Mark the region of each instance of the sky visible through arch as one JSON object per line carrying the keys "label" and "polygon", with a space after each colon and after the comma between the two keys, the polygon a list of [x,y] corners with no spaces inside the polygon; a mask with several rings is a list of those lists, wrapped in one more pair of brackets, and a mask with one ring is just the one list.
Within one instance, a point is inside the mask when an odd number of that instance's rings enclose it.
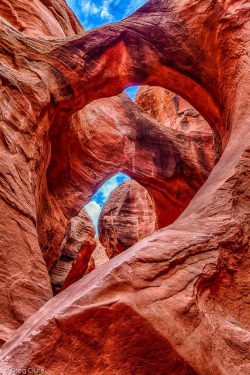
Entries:
{"label": "sky visible through arch", "polygon": [[122,173],[118,173],[103,184],[98,190],[92,197],[91,201],[86,205],[85,204],[85,208],[92,219],[96,229],[96,233],[98,236],[98,229],[97,227],[99,215],[103,206],[112,190],[113,190],[119,185],[123,182],[130,179],[128,176]]}
{"label": "sky visible through arch", "polygon": [[[143,0],[66,0],[68,5],[70,6],[82,24],[85,30],[87,31],[102,25],[119,21],[126,17],[142,6],[147,1]],[[98,236],[98,232],[97,225],[100,212],[103,205],[106,201],[111,191],[113,190],[124,181],[129,179],[129,177],[122,173],[118,173],[101,186],[97,192],[93,196],[91,200],[85,207],[88,213],[92,219]],[[133,100],[137,91],[139,86],[132,86],[125,90],[132,100]]]}
{"label": "sky visible through arch", "polygon": [[[122,20],[146,3],[146,0],[66,0],[68,5],[69,5],[82,24],[85,30],[87,31],[100,26]],[[132,100],[137,92],[139,86],[132,86],[125,90]]]}

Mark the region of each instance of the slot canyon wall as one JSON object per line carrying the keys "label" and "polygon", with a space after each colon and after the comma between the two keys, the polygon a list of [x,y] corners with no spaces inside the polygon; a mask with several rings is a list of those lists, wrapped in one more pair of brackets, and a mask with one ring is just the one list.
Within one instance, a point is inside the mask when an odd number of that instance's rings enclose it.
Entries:
{"label": "slot canyon wall", "polygon": [[61,244],[60,253],[58,260],[55,264],[50,273],[50,278],[54,293],[64,289],[82,277],[87,272],[88,266],[91,256],[97,245],[95,238],[95,229],[91,219],[84,208],[82,208],[78,215],[70,219],[64,238]]}
{"label": "slot canyon wall", "polygon": [[[248,281],[249,263],[249,112],[248,39],[247,26],[249,6],[245,1],[151,0],[125,20],[85,32],[63,0],[35,0],[29,8],[20,0],[5,0],[0,6],[1,87],[0,138],[1,177],[0,182],[0,229],[1,271],[0,340],[4,344],[0,351],[0,374],[7,368],[45,368],[47,374],[111,374],[200,374],[245,375],[249,370],[249,322],[248,311],[249,285]],[[118,171],[125,172],[147,189],[156,207],[157,225],[160,229],[99,267],[52,298],[52,291],[49,274],[63,253],[62,243],[69,224],[102,183]],[[132,83],[144,84],[133,103],[122,90]],[[205,129],[199,113],[203,116],[213,130]],[[170,94],[159,88],[149,88],[148,86],[159,86],[177,93]],[[193,107],[188,107],[178,95],[189,101]],[[213,141],[217,163],[214,167]]]}

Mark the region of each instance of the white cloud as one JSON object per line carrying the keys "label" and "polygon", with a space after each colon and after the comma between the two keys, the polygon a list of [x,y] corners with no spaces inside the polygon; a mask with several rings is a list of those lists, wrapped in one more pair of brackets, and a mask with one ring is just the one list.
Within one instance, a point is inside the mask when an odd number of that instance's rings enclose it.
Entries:
{"label": "white cloud", "polygon": [[106,199],[107,199],[112,190],[114,190],[118,185],[116,176],[113,177],[105,183],[102,186],[99,190],[100,191],[101,191]]}
{"label": "white cloud", "polygon": [[91,0],[87,0],[89,1],[82,1],[81,4],[81,9],[84,14],[85,17],[87,17],[92,14],[92,5]]}
{"label": "white cloud", "polygon": [[95,3],[92,4],[91,14],[94,15],[98,14],[99,10]]}
{"label": "white cloud", "polygon": [[97,203],[94,201],[90,201],[89,203],[85,205],[85,208],[87,212],[91,218],[94,224],[96,229],[97,229],[98,220],[101,210],[101,206]]}
{"label": "white cloud", "polygon": [[93,1],[92,0],[88,0],[88,1],[85,0],[81,2],[81,9],[85,18],[86,18],[91,15],[99,16],[103,19],[108,19],[106,20],[111,21],[113,17],[109,10],[109,6],[112,2],[112,0],[103,0],[102,4],[98,5]]}
{"label": "white cloud", "polygon": [[104,0],[103,4],[101,8],[101,12],[100,14],[101,18],[106,18],[104,19],[112,20],[113,16],[110,14],[109,9],[109,4],[113,1],[111,0]]}
{"label": "white cloud", "polygon": [[75,7],[75,0],[67,0],[67,2],[68,6],[72,8]]}

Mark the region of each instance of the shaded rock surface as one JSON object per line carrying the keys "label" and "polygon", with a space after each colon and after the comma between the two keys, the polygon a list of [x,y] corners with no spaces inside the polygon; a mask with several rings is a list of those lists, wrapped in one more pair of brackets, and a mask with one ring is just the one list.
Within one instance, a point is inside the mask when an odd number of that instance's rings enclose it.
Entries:
{"label": "shaded rock surface", "polygon": [[[1,19],[0,37],[2,51],[0,76],[4,86],[1,96],[1,234],[1,338],[4,330],[8,330],[5,340],[20,323],[7,298],[7,294],[13,282],[9,275],[16,275],[15,280],[28,278],[32,284],[41,285],[50,293],[49,280],[40,252],[38,238],[43,250],[48,246],[47,253],[59,255],[49,249],[58,228],[57,247],[71,217],[78,213],[85,197],[81,190],[83,172],[81,167],[84,157],[78,162],[69,142],[70,116],[92,100],[119,93],[131,83],[159,85],[180,95],[190,102],[208,122],[214,131],[218,162],[211,172],[197,179],[191,201],[179,217],[171,225],[156,232],[104,264],[50,300],[22,324],[9,341],[0,350],[0,374],[6,368],[45,368],[47,374],[116,373],[120,375],[137,372],[144,375],[157,373],[161,374],[244,375],[249,372],[248,348],[249,344],[248,284],[249,260],[249,185],[247,179],[249,168],[249,65],[247,24],[249,17],[248,3],[242,0],[184,0],[150,0],[142,8],[126,19],[113,25],[108,25],[68,39],[55,39],[30,38],[12,28],[9,23]],[[165,158],[156,159],[156,165],[163,165],[162,159],[168,161],[165,169],[168,173],[162,185],[183,174],[186,170],[193,171],[185,181],[187,186],[200,165],[191,162],[197,148],[191,146],[194,136],[187,149],[185,135],[163,125],[171,141],[165,141]],[[96,175],[87,186],[97,188],[103,177]],[[106,167],[100,166],[101,170],[111,173],[112,166],[104,159]],[[77,136],[72,144],[82,156]],[[135,155],[147,154],[143,148],[137,148]],[[23,283],[18,298],[26,293]],[[119,103],[119,97],[108,99],[112,103]],[[157,123],[144,114],[149,124]],[[177,168],[182,162],[186,165],[184,169]],[[93,138],[90,149],[96,149]],[[113,120],[113,130],[119,125]],[[103,143],[108,138],[103,131]],[[131,154],[136,149],[131,142]],[[137,180],[142,179],[142,174],[137,173]],[[137,132],[137,142],[142,133]]]}
{"label": "shaded rock surface", "polygon": [[66,288],[74,282],[80,279],[86,272],[91,255],[96,246],[95,235],[95,229],[92,221],[84,208],[83,208],[78,215],[72,218],[69,223],[65,237],[60,250],[60,257],[50,272],[50,277],[53,289],[56,292]]}
{"label": "shaded rock surface", "polygon": [[157,221],[154,204],[146,189],[144,188],[134,180],[129,180],[124,182],[112,191],[104,205],[99,216],[98,227],[100,241],[105,248],[109,258],[111,258],[133,245],[141,239],[153,233],[157,227]]}
{"label": "shaded rock surface", "polygon": [[[53,147],[52,158],[48,172],[49,191],[57,198],[59,207],[68,216],[75,216],[84,203],[88,202],[95,191],[111,176],[120,171],[125,173],[133,178],[148,190],[156,206],[157,222],[159,227],[169,224],[175,220],[188,204],[199,188],[204,182],[212,169],[214,162],[213,137],[211,133],[205,133],[197,132],[192,135],[172,129],[150,118],[134,103],[130,100],[125,93],[115,97],[97,100],[88,105],[74,116],[71,125],[53,139]],[[49,248],[45,255],[47,265],[50,269],[58,255],[58,235],[65,229],[58,230],[53,237],[48,231],[48,222],[53,221],[54,225],[58,216],[58,208],[52,221],[51,215],[44,221],[45,210],[41,224],[41,245],[46,243],[45,232],[49,238]],[[58,225],[62,225],[61,219]]]}
{"label": "shaded rock surface", "polygon": [[96,246],[91,256],[91,257],[88,268],[92,270],[100,266],[108,261],[109,259],[106,253],[106,249],[105,248],[101,243],[99,239],[100,238],[95,238],[96,242]]}
{"label": "shaded rock surface", "polygon": [[65,0],[31,0],[28,5],[24,0],[2,0],[0,6],[0,16],[2,17],[18,30],[27,35],[42,37],[60,37],[71,36],[83,32],[82,26],[72,11],[67,5]]}

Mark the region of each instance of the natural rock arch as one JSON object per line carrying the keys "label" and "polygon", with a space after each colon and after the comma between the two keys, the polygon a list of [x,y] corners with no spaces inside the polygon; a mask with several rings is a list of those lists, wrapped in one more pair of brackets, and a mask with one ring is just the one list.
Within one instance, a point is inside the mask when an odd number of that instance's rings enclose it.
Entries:
{"label": "natural rock arch", "polygon": [[[123,323],[127,334],[133,331],[133,327],[143,326],[147,335],[146,346],[137,358],[153,354],[151,343],[162,339],[166,346],[164,353],[169,362],[168,367],[172,373],[227,374],[245,374],[248,365],[245,361],[246,343],[248,339],[245,301],[246,279],[246,257],[248,248],[245,175],[248,165],[248,140],[249,126],[246,108],[248,91],[245,23],[247,19],[247,5],[242,1],[200,1],[150,1],[140,10],[120,23],[89,32],[80,38],[75,36],[69,41],[55,41],[58,47],[45,56],[40,53],[50,51],[51,41],[26,40],[17,33],[16,44],[25,58],[18,61],[21,70],[25,71],[26,63],[39,54],[40,66],[46,70],[47,92],[53,94],[51,104],[48,98],[44,101],[50,111],[33,110],[41,118],[41,113],[53,122],[52,137],[63,129],[63,118],[92,99],[121,91],[128,82],[141,82],[151,84],[160,84],[179,93],[191,102],[217,132],[217,144],[222,146],[224,153],[206,182],[181,216],[170,226],[144,240],[98,269],[51,300],[26,322],[3,349],[1,354],[3,366],[16,367],[46,365],[47,372],[52,374],[56,369],[62,373],[69,370],[73,373],[82,370],[94,373],[117,370],[122,374],[132,370],[136,360],[130,353],[136,344],[131,334],[122,350],[128,361],[116,368],[122,353],[116,341],[114,319],[118,315],[119,333]],[[142,374],[158,369],[161,374],[167,374],[167,364],[147,361],[139,367]],[[74,354],[81,352],[73,362],[60,345],[62,341],[69,344]],[[21,78],[17,85],[10,69],[6,71],[8,79],[18,88],[28,88]],[[104,313],[107,337],[97,328]],[[6,49],[10,48],[9,38],[16,33],[13,29],[8,36],[2,29]],[[47,346],[42,355],[38,340],[46,340]],[[49,359],[48,353],[56,349],[58,356]],[[36,81],[34,77],[32,95],[36,98]],[[139,46],[134,60],[133,48],[135,44]],[[9,54],[6,59],[9,64],[15,65]],[[96,342],[100,336],[105,338],[97,347]],[[36,72],[36,62],[32,60],[32,69]],[[13,151],[12,145],[8,141],[7,150]],[[59,362],[62,356],[67,360],[63,363]],[[88,91],[83,98],[83,87]],[[83,343],[88,343],[83,354]],[[49,67],[48,59],[56,69]],[[32,220],[34,215],[27,210]],[[97,52],[96,45],[102,46]],[[168,81],[166,85],[164,80],[167,75]],[[80,64],[85,58],[85,66]],[[161,77],[157,74],[168,73]],[[124,317],[130,316],[129,322]],[[96,90],[97,83],[100,91]]]}
{"label": "natural rock arch", "polygon": [[[115,97],[97,100],[88,105],[74,116],[71,125],[54,139],[51,161],[48,171],[48,183],[50,192],[55,196],[59,205],[67,217],[75,215],[90,198],[94,191],[109,178],[119,171],[124,172],[144,186],[149,192],[155,202],[158,220],[158,229],[173,222],[186,207],[199,188],[205,181],[211,170],[214,162],[213,135],[208,131],[199,131],[189,134],[184,131],[174,130],[146,116],[139,107],[130,100],[125,93]],[[53,237],[45,256],[49,270],[58,255],[58,239],[60,222],[56,227],[57,235]],[[42,212],[41,225],[40,229],[43,237],[48,221],[44,219],[47,215],[51,217],[52,212]],[[46,241],[41,237],[40,243],[43,250]],[[65,233],[65,227],[61,224],[61,234]],[[60,218],[56,209],[55,214]]]}
{"label": "natural rock arch", "polygon": [[[53,158],[57,152],[56,145],[57,139],[61,137],[67,138],[70,113],[64,103],[73,93],[69,78],[60,73],[56,67],[45,59],[50,59],[50,51],[65,41],[59,40],[32,39],[17,31],[2,19],[1,43],[5,52],[3,56],[2,77],[5,86],[2,103],[2,143],[3,147],[2,176],[2,195],[2,249],[8,248],[14,258],[7,256],[8,252],[3,251],[2,266],[6,277],[3,285],[2,294],[3,299],[2,340],[5,341],[10,335],[30,313],[36,311],[51,295],[49,279],[40,252],[41,247],[49,270],[59,256],[58,252],[70,218],[76,214],[84,202],[77,198],[80,190],[65,189],[60,178],[56,183],[57,189],[55,193],[50,189],[53,184],[53,176],[47,176],[46,172],[49,163],[53,165]],[[27,279],[27,283],[42,284],[41,292],[34,291],[33,298],[24,286],[23,295],[27,295],[27,300],[17,304],[10,302],[17,297],[12,292],[13,275],[15,280]],[[67,36],[80,31],[80,27],[66,8],[60,8],[60,3],[56,2],[52,4],[55,8],[54,15],[63,12],[66,22],[61,26]],[[50,29],[44,29],[44,23],[37,25],[36,19],[41,17],[39,5],[27,16],[28,27],[22,32],[31,35],[40,28],[42,35],[48,35]],[[18,3],[13,2],[10,22],[17,28],[21,27],[17,17],[23,17]],[[191,186],[190,195],[192,196],[200,185],[208,171],[198,176],[199,183],[195,188]],[[128,99],[116,98],[115,102],[121,107],[125,105],[132,106]],[[176,142],[175,153],[179,154],[179,140],[174,141],[166,135],[167,143],[172,146]],[[81,122],[81,112],[71,122],[71,126],[75,126]],[[26,313],[25,308],[26,302],[33,307]],[[65,163],[59,151],[60,167]],[[184,207],[177,207],[177,217]],[[134,106],[130,109],[138,114],[138,109]],[[146,118],[146,122],[150,127],[153,122]],[[18,49],[20,57],[14,55]],[[10,116],[6,108],[10,109],[12,113]],[[11,185],[12,193],[7,187]],[[158,200],[162,202],[161,193]],[[79,106],[77,102],[74,111]],[[24,241],[28,234],[28,240]],[[63,175],[63,179],[68,175]]]}

